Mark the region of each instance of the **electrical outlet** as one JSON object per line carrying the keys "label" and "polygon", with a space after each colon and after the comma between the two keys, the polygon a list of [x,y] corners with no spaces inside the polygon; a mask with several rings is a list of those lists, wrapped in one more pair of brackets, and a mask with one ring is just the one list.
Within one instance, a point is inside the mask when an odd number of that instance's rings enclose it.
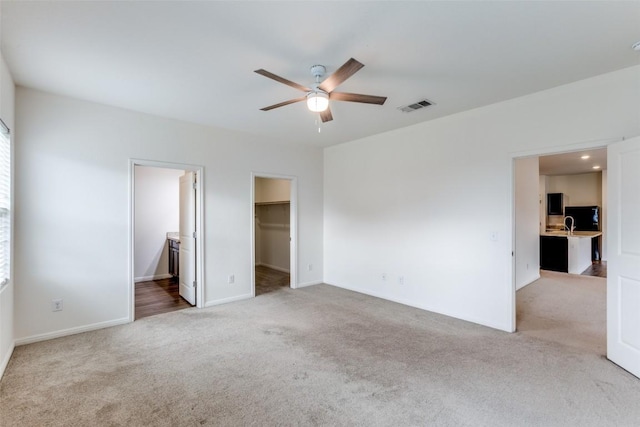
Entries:
{"label": "electrical outlet", "polygon": [[233,275],[229,275],[228,278],[228,284],[234,284],[235,282],[235,276]]}
{"label": "electrical outlet", "polygon": [[51,302],[52,311],[54,312],[63,310],[63,299],[53,299]]}
{"label": "electrical outlet", "polygon": [[399,276],[398,280],[398,284],[400,285],[404,285],[404,278],[403,276]]}
{"label": "electrical outlet", "polygon": [[387,275],[386,273],[382,273],[381,275],[381,279],[382,281],[386,281],[387,279]]}
{"label": "electrical outlet", "polygon": [[308,264],[308,271],[312,271],[313,270],[313,266],[312,264]]}

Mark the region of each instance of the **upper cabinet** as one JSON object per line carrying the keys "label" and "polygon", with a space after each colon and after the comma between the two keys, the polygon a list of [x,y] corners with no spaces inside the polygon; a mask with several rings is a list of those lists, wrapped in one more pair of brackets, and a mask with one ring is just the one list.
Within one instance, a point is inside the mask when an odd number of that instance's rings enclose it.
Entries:
{"label": "upper cabinet", "polygon": [[564,207],[563,202],[564,197],[563,193],[547,193],[547,215],[564,215]]}

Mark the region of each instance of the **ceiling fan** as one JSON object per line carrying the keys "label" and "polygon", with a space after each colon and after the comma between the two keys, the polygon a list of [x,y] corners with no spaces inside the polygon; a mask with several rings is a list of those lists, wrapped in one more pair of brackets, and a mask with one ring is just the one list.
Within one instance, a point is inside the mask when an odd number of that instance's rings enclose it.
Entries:
{"label": "ceiling fan", "polygon": [[334,89],[362,68],[364,65],[353,58],[350,59],[322,82],[321,80],[327,69],[322,65],[315,65],[311,67],[311,74],[315,77],[316,81],[310,88],[280,77],[263,69],[255,70],[255,72],[259,74],[299,90],[306,93],[304,96],[265,107],[260,110],[267,111],[287,105],[307,100],[307,107],[312,111],[319,112],[322,122],[327,122],[333,120],[332,114],[329,105],[329,100],[336,101],[343,101],[383,105],[387,98],[385,97],[341,92],[335,92]]}

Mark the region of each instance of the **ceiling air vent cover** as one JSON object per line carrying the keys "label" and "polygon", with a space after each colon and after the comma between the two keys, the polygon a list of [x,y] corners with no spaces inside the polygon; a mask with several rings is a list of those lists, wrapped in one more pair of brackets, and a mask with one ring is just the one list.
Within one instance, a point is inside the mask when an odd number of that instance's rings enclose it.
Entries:
{"label": "ceiling air vent cover", "polygon": [[425,99],[409,105],[398,107],[398,109],[404,112],[411,112],[428,107],[434,104],[434,103],[428,100]]}

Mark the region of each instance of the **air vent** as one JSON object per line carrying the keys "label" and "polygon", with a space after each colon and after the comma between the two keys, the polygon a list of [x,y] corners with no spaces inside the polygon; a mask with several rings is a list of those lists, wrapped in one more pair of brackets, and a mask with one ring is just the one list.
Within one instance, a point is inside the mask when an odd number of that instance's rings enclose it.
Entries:
{"label": "air vent", "polygon": [[434,103],[428,100],[425,99],[406,106],[398,107],[398,109],[404,112],[411,112],[428,107],[433,105]]}

